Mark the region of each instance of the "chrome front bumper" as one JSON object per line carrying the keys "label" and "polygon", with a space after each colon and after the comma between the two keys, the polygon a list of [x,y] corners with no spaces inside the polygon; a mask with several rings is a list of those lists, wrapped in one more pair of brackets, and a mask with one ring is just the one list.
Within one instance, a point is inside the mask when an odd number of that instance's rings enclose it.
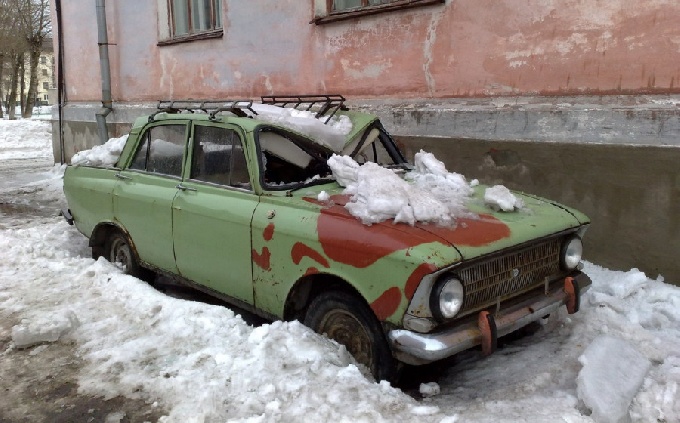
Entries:
{"label": "chrome front bumper", "polygon": [[[478,323],[472,322],[457,326],[444,331],[429,333],[419,333],[407,330],[392,330],[387,334],[394,354],[397,359],[408,364],[418,365],[437,361],[478,345],[485,345],[491,342],[495,345],[496,338],[508,334],[544,317],[570,302],[569,290],[563,287],[559,287],[538,298],[533,298],[502,311],[498,314],[493,316],[495,327],[492,335],[488,334]],[[578,284],[580,296],[590,287],[591,282],[589,277],[582,272],[572,278]],[[494,339],[487,339],[491,335]]]}

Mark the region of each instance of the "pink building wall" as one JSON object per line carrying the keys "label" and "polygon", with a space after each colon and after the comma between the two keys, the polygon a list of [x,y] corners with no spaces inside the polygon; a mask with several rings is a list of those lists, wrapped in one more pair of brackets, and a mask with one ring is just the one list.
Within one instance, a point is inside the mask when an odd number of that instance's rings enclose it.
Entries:
{"label": "pink building wall", "polygon": [[[554,0],[531,2],[524,0],[454,0],[442,4],[363,17],[321,25],[309,24],[314,14],[312,0],[232,0],[223,2],[224,37],[159,47],[159,26],[167,23],[158,16],[157,1],[107,1],[114,102],[133,102],[172,98],[250,97],[269,93],[338,92],[352,97],[433,98],[514,95],[552,95],[680,93],[680,2],[665,0]],[[63,1],[66,78],[68,101],[97,101],[101,95],[94,3],[88,0]]]}

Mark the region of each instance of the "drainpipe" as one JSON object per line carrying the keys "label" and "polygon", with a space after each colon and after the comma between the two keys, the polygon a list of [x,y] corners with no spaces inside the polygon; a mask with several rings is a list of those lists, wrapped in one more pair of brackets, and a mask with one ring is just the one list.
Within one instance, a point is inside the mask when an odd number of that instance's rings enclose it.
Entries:
{"label": "drainpipe", "polygon": [[62,17],[61,0],[55,0],[55,8],[58,32],[57,31],[58,65],[57,95],[58,111],[58,117],[60,156],[60,161],[62,165],[66,162],[65,147],[63,125],[63,109],[65,101],[65,86],[64,63],[64,49],[62,25]]}
{"label": "drainpipe", "polygon": [[98,40],[102,86],[102,109],[96,113],[96,119],[100,143],[103,144],[108,140],[108,132],[106,118],[113,110],[112,106],[111,83],[109,54],[108,47],[108,41],[105,0],[96,0],[97,23],[98,29]]}

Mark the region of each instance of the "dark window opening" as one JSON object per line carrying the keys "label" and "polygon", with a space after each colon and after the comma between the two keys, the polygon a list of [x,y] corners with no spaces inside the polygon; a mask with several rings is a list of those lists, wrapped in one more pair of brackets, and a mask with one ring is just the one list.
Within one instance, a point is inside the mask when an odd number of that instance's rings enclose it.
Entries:
{"label": "dark window opening", "polygon": [[369,15],[397,10],[431,5],[445,3],[445,0],[316,0],[316,2],[321,2],[321,10],[325,9],[325,13],[317,14],[311,23],[320,24]]}
{"label": "dark window opening", "polygon": [[265,188],[275,190],[327,182],[331,175],[331,171],[327,164],[328,158],[332,155],[331,151],[311,140],[271,128],[266,128],[259,131],[257,137],[260,154],[260,160],[261,180]]}
{"label": "dark window opening", "polygon": [[171,37],[180,37],[198,33],[205,32],[222,28],[222,0],[169,0],[171,31]]}

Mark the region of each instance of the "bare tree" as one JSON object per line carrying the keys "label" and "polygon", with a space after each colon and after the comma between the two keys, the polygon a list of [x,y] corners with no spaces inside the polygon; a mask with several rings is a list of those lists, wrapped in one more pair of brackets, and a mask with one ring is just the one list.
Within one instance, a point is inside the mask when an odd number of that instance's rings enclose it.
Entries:
{"label": "bare tree", "polygon": [[[13,119],[17,96],[21,97],[21,113],[23,117],[31,117],[35,101],[38,80],[37,73],[43,42],[51,33],[51,26],[49,8],[49,0],[0,0],[0,100],[7,95],[7,109],[10,119]],[[28,60],[29,72],[28,89],[24,97],[25,86],[24,73],[26,57]],[[5,68],[9,73],[5,73]]]}
{"label": "bare tree", "polygon": [[[20,61],[23,60],[23,53],[28,47],[26,40],[25,34],[20,17],[20,6],[19,1],[26,1],[24,0],[0,0],[0,63],[2,78],[0,78],[0,100],[7,99],[7,109],[10,119],[14,119],[14,109],[16,101],[17,89],[17,84],[19,81],[18,73],[20,68]],[[4,69],[8,70],[9,74],[4,73]]]}
{"label": "bare tree", "polygon": [[26,41],[28,46],[28,51],[30,75],[29,79],[28,90],[26,96],[23,100],[22,115],[25,118],[31,117],[36,95],[38,82],[37,71],[43,45],[45,38],[51,34],[51,21],[48,0],[23,0],[24,11],[21,15],[22,19],[22,27],[24,28]]}

